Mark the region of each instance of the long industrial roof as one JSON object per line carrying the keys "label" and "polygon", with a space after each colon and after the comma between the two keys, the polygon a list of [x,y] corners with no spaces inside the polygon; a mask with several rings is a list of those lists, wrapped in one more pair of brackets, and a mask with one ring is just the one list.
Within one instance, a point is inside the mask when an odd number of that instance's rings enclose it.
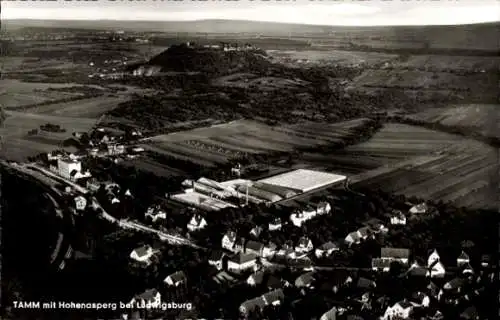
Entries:
{"label": "long industrial roof", "polygon": [[293,189],[302,192],[306,192],[345,180],[346,176],[318,171],[303,169],[300,169],[281,174],[258,181],[269,184]]}

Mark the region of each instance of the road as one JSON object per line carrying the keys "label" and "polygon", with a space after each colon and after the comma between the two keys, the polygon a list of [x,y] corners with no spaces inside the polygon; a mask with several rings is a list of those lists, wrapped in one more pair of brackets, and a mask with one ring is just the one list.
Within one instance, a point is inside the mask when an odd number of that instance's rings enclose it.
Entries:
{"label": "road", "polygon": [[118,221],[118,225],[123,228],[133,229],[141,231],[155,234],[159,236],[161,240],[166,241],[173,244],[182,245],[186,245],[198,249],[205,249],[195,244],[191,241],[185,238],[179,236],[166,233],[139,223],[137,222],[123,219]]}

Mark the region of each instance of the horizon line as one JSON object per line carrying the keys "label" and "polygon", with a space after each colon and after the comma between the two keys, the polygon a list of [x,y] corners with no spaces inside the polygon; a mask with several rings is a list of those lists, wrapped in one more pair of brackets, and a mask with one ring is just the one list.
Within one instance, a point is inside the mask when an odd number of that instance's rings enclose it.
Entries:
{"label": "horizon line", "polygon": [[385,25],[381,24],[369,25],[331,25],[307,23],[282,22],[262,20],[231,19],[214,19],[170,20],[150,20],[118,19],[43,19],[21,18],[2,18],[3,21],[75,21],[82,22],[89,21],[87,22],[96,21],[123,22],[146,22],[153,23],[162,22],[183,23],[192,22],[215,21],[241,22],[264,23],[269,23],[285,25],[302,25],[322,27],[431,27],[435,26],[439,27],[450,26],[456,26],[479,25],[500,23],[500,20],[469,23],[443,24],[411,24],[407,25],[403,24],[391,24]]}

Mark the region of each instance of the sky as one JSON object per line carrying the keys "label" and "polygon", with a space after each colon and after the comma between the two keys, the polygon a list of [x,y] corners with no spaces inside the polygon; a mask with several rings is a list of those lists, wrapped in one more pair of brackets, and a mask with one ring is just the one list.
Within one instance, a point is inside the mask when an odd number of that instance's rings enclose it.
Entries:
{"label": "sky", "polygon": [[2,19],[43,19],[78,20],[143,20],[166,21],[187,21],[209,19],[228,19],[323,25],[367,26],[386,25],[449,25],[500,21],[500,0],[361,0],[255,0],[224,1],[210,0],[201,1],[191,0],[178,1],[170,0],[113,0],[75,1],[67,0],[37,1],[3,0],[1,14]]}

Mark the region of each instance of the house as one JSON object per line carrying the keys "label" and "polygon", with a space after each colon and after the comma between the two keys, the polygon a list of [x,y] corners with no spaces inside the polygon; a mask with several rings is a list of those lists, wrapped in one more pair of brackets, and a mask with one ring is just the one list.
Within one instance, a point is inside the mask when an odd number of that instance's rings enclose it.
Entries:
{"label": "house", "polygon": [[153,304],[160,304],[161,302],[161,295],[159,291],[155,289],[149,289],[144,292],[134,297],[130,302],[131,305],[138,305],[150,303]]}
{"label": "house", "polygon": [[109,191],[107,193],[108,201],[112,204],[119,204],[120,202],[120,201],[113,192]]}
{"label": "house", "polygon": [[428,267],[428,269],[427,276],[433,278],[444,278],[446,271],[443,265],[440,261],[436,261]]}
{"label": "house", "polygon": [[460,271],[461,269],[462,274],[467,275],[472,275],[474,274],[474,270],[470,264],[468,263],[467,263],[460,266]]}
{"label": "house", "polygon": [[262,295],[263,300],[266,302],[266,305],[271,305],[275,306],[279,305],[283,302],[285,297],[282,289],[278,289],[271,291]]}
{"label": "house", "polygon": [[298,244],[295,248],[295,252],[298,253],[307,253],[313,250],[313,245],[310,239],[306,237],[301,237],[299,240]]}
{"label": "house", "polygon": [[264,246],[262,253],[262,256],[265,258],[271,257],[275,255],[277,250],[277,247],[275,243],[271,242],[268,243],[268,244]]}
{"label": "house", "polygon": [[388,232],[388,228],[385,227],[381,220],[374,218],[369,220],[364,224],[368,227],[369,227],[372,232],[377,233],[383,233]]}
{"label": "house", "polygon": [[268,224],[268,227],[269,231],[276,231],[281,229],[282,227],[282,222],[280,218],[279,217],[274,219]]}
{"label": "house", "polygon": [[447,282],[443,287],[443,289],[449,292],[457,292],[459,293],[462,289],[463,285],[464,287],[465,282],[463,279],[459,278],[455,278]]}
{"label": "house", "polygon": [[312,218],[316,215],[316,209],[309,208],[307,209],[302,211],[298,210],[290,215],[290,219],[295,226],[300,227],[301,227],[304,222]]}
{"label": "house", "polygon": [[428,258],[427,266],[429,267],[435,263],[436,261],[440,261],[441,258],[440,257],[437,251],[437,250],[434,249],[431,253]]}
{"label": "house", "polygon": [[435,314],[428,319],[433,320],[443,320],[444,318],[444,316],[441,311],[437,310]]}
{"label": "house", "polygon": [[153,207],[149,207],[145,213],[145,217],[147,218],[149,217],[154,222],[160,219],[165,220],[166,218],[166,212],[159,207],[161,206],[151,206]]}
{"label": "house", "polygon": [[317,258],[325,257],[329,256],[334,252],[339,250],[340,249],[338,244],[330,241],[325,243],[320,246],[315,250],[315,254]]}
{"label": "house", "polygon": [[234,250],[234,246],[237,239],[236,233],[233,231],[229,231],[223,236],[222,241],[222,248],[226,249],[227,250],[232,251]]}
{"label": "house", "polygon": [[181,285],[185,285],[187,282],[187,278],[184,272],[182,271],[178,271],[174,273],[170,275],[169,275],[164,279],[164,283],[165,283],[169,286],[173,286],[177,287]]}
{"label": "house", "polygon": [[368,279],[369,278],[360,277],[357,282],[356,285],[357,288],[362,289],[371,289],[376,287],[376,285],[375,281]]}
{"label": "house", "polygon": [[382,319],[384,320],[401,319],[409,319],[414,310],[414,305],[407,301],[400,301],[395,304],[391,307],[387,308]]}
{"label": "house", "polygon": [[90,178],[86,183],[86,187],[92,192],[97,192],[100,188],[101,187],[101,183],[95,178]]}
{"label": "house", "polygon": [[264,244],[261,243],[256,241],[250,240],[246,242],[245,249],[245,253],[252,253],[258,256],[262,256],[263,254],[264,248]]}
{"label": "house", "polygon": [[257,257],[255,254],[239,253],[231,257],[228,261],[228,269],[234,271],[240,271],[247,270],[252,268],[256,265],[256,261]]}
{"label": "house", "polygon": [[422,204],[418,204],[410,208],[409,211],[410,214],[424,214],[428,211],[428,207],[426,203],[420,203]]}
{"label": "house", "polygon": [[479,320],[480,318],[476,308],[472,306],[464,310],[460,315],[460,319],[469,320]]}
{"label": "house", "polygon": [[358,230],[357,232],[362,241],[363,240],[366,240],[372,233],[370,227],[363,227],[359,229]]}
{"label": "house", "polygon": [[482,255],[481,260],[481,266],[485,268],[489,267],[491,262],[491,256],[487,255]]}
{"label": "house", "polygon": [[130,190],[131,189],[127,189],[124,193],[124,196],[128,197],[133,198],[133,196]]}
{"label": "house", "polygon": [[295,281],[295,287],[300,288],[310,288],[312,285],[315,279],[314,278],[314,272],[307,272],[307,273],[300,275]]}
{"label": "house", "polygon": [[425,293],[421,292],[415,292],[412,294],[411,301],[411,302],[420,307],[429,307],[430,303],[430,298]]}
{"label": "house", "polygon": [[76,210],[81,211],[85,210],[87,204],[87,200],[82,196],[78,196],[74,198],[75,202],[75,206]]}
{"label": "house", "polygon": [[217,268],[217,270],[221,270],[223,267],[223,265],[222,260],[225,255],[221,250],[215,250],[213,251],[212,251],[208,260],[209,265],[211,265]]}
{"label": "house", "polygon": [[429,296],[437,300],[439,300],[442,294],[442,290],[433,282],[431,281],[427,287],[426,286],[427,291],[429,294]]}
{"label": "house", "polygon": [[259,226],[257,226],[253,228],[252,229],[250,232],[250,236],[255,237],[253,238],[258,239],[263,230],[263,228]]}
{"label": "house", "polygon": [[187,226],[187,227],[190,232],[194,232],[195,231],[200,230],[206,227],[207,223],[205,219],[205,218],[198,214],[194,214]]}
{"label": "house", "polygon": [[390,224],[393,225],[406,225],[407,221],[406,217],[403,213],[402,211],[398,210],[394,211],[393,211],[390,217]]}
{"label": "house", "polygon": [[265,274],[265,272],[263,271],[258,271],[254,273],[247,278],[246,283],[250,286],[255,286],[259,285],[263,282]]}
{"label": "house", "polygon": [[393,261],[389,260],[380,258],[372,258],[372,270],[378,272],[389,272],[390,270],[391,262]]}
{"label": "house", "polygon": [[350,246],[353,244],[357,244],[361,243],[361,238],[357,231],[356,232],[352,232],[347,235],[344,241]]}
{"label": "house", "polygon": [[262,297],[258,297],[244,302],[240,305],[239,309],[240,313],[245,314],[258,310],[261,310],[265,308],[266,304],[266,303]]}
{"label": "house", "polygon": [[469,255],[463,251],[462,251],[460,255],[458,256],[457,261],[457,266],[460,267],[466,264],[469,264],[470,260]]}
{"label": "house", "polygon": [[381,248],[381,259],[391,261],[391,262],[396,261],[401,263],[405,265],[408,264],[409,257],[410,253],[410,249],[400,248],[392,248],[384,247],[386,248]]}
{"label": "house", "polygon": [[421,266],[418,262],[414,262],[410,267],[407,272],[407,275],[414,277],[427,277],[428,273],[429,269],[428,271],[427,267]]}
{"label": "house", "polygon": [[130,254],[130,258],[138,262],[149,264],[151,263],[150,258],[156,253],[151,246],[147,245],[145,245],[140,247],[133,250]]}
{"label": "house", "polygon": [[327,214],[331,212],[331,207],[330,203],[329,203],[325,201],[321,201],[317,206],[317,207],[316,211],[318,215]]}

